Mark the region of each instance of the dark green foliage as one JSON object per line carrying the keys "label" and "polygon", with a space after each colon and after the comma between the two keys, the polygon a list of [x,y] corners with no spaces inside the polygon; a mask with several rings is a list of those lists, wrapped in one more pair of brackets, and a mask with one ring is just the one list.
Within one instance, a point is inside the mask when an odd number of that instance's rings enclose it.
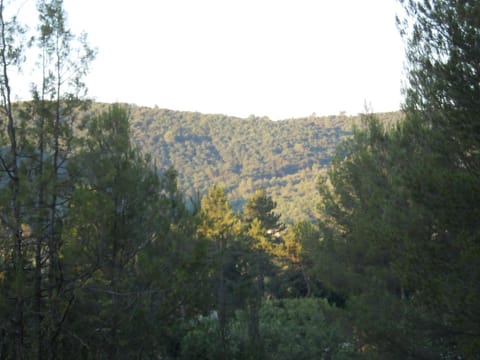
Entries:
{"label": "dark green foliage", "polygon": [[[408,123],[416,125],[418,144],[416,148],[420,155],[419,167],[412,171],[409,185],[423,221],[427,224],[429,233],[422,242],[413,241],[408,244],[415,255],[405,259],[406,273],[406,283],[421,294],[421,300],[415,299],[421,311],[422,327],[438,341],[433,343],[451,354],[459,353],[468,358],[478,357],[480,352],[479,331],[480,317],[477,310],[480,293],[480,271],[478,266],[473,266],[478,260],[480,253],[480,228],[477,220],[480,213],[480,152],[480,54],[480,3],[476,1],[427,1],[405,5],[411,21],[411,33],[408,33],[409,88],[407,92],[406,108]],[[413,270],[419,256],[427,259]]]}
{"label": "dark green foliage", "polygon": [[[138,151],[131,146],[128,119],[126,111],[115,105],[107,112],[87,122],[87,133],[84,147],[77,157],[75,165],[79,168],[77,176],[77,190],[70,204],[71,213],[75,220],[71,225],[71,246],[75,247],[83,243],[83,248],[71,250],[76,258],[82,253],[81,264],[75,265],[75,258],[70,260],[76,268],[87,265],[91,267],[78,295],[81,300],[76,305],[83,305],[82,300],[89,304],[89,310],[85,309],[86,317],[92,322],[86,327],[103,329],[95,338],[83,333],[78,329],[72,329],[72,333],[95,351],[98,357],[116,357],[127,348],[119,344],[129,344],[128,348],[134,352],[142,345],[128,342],[131,338],[130,334],[125,334],[125,326],[131,322],[132,313],[126,310],[134,298],[142,295],[142,289],[133,290],[131,277],[135,275],[134,260],[140,250],[154,240],[158,222],[157,215],[159,181],[158,177]],[[80,278],[84,278],[85,274],[74,274]],[[96,299],[91,304],[89,299]],[[138,227],[140,223],[146,227]]]}
{"label": "dark green foliage", "polygon": [[277,298],[320,297],[326,297],[328,294],[325,290],[320,280],[314,276],[313,268],[316,261],[315,255],[319,247],[319,242],[320,234],[316,225],[306,221],[299,221],[287,227],[282,234],[282,240],[278,249],[276,262],[278,263],[281,270],[277,275]]}
{"label": "dark green foliage", "polygon": [[405,108],[406,118],[404,122],[387,129],[374,117],[367,118],[364,127],[340,148],[330,172],[329,183],[322,185],[323,205],[322,231],[323,238],[317,269],[327,284],[347,297],[347,307],[351,312],[358,335],[371,357],[399,359],[436,359],[477,358],[480,351],[478,300],[480,296],[480,273],[477,264],[480,255],[478,218],[480,214],[479,129],[479,76],[477,56],[479,38],[479,2],[460,1],[412,1],[405,4],[412,23],[405,27],[408,39],[409,83]]}
{"label": "dark green foliage", "polygon": [[255,218],[259,221],[265,230],[271,230],[275,231],[279,230],[282,226],[279,221],[281,216],[277,214],[274,211],[276,207],[276,204],[271,197],[267,195],[265,189],[258,189],[247,201],[244,207],[243,215],[244,219],[247,223],[251,223]]}
{"label": "dark green foliage", "polygon": [[239,285],[241,274],[237,271],[237,264],[235,254],[236,243],[238,242],[240,233],[240,219],[234,214],[226,194],[222,188],[218,186],[213,186],[206,197],[202,198],[200,215],[201,219],[198,230],[200,236],[210,242],[209,250],[210,264],[211,262],[212,299],[211,308],[217,312],[219,320],[219,335],[220,344],[219,352],[221,360],[228,358],[228,343],[229,335],[227,326],[234,309],[235,288]]}
{"label": "dark green foliage", "polygon": [[[82,37],[75,36],[68,30],[62,0],[38,1],[37,7],[39,18],[38,30],[28,42],[26,38],[27,28],[17,23],[15,18],[6,19],[6,15],[18,12],[15,2],[0,2],[0,58],[2,73],[0,84],[1,92],[1,171],[4,176],[1,182],[1,231],[3,239],[1,249],[1,271],[8,279],[9,285],[1,292],[6,299],[4,311],[10,314],[2,316],[1,332],[5,342],[0,349],[0,357],[24,358],[30,356],[55,358],[62,342],[61,330],[64,321],[70,310],[73,299],[72,286],[64,271],[62,227],[68,216],[64,211],[64,204],[71,195],[73,181],[65,166],[71,155],[73,134],[72,130],[73,122],[82,102],[80,98],[85,89],[82,83],[94,55]],[[37,57],[34,68],[27,71],[32,74],[31,93],[33,100],[26,104],[12,104],[11,95],[19,90],[14,87],[18,83],[10,83],[10,78],[23,64],[32,47]]]}
{"label": "dark green foliage", "polygon": [[[256,352],[256,348],[249,334],[249,327],[250,317],[246,311],[237,311],[234,318],[229,322],[230,334],[230,359],[358,359],[362,359],[362,354],[356,350],[356,344],[342,311],[330,305],[326,301],[315,299],[287,299],[276,301],[266,301],[262,303],[259,312],[259,334],[264,350],[260,353]],[[219,343],[215,341],[214,335],[219,324],[215,317],[205,317],[197,319],[182,340],[182,359],[222,359],[218,353]]]}
{"label": "dark green foliage", "polygon": [[[276,122],[252,116],[247,119],[114,105],[96,104],[84,113],[87,103],[78,98],[85,89],[81,82],[93,54],[82,38],[75,48],[60,0],[37,2],[41,22],[37,41],[42,57],[38,65],[44,78],[32,88],[33,101],[12,105],[10,97],[9,68],[20,64],[24,51],[21,27],[4,19],[4,3],[0,0],[0,111],[0,358],[136,359],[476,359],[479,355],[480,245],[480,155],[479,4],[474,1],[410,1],[404,5],[410,20],[398,22],[407,36],[409,68],[404,120],[398,121],[401,113],[376,116],[295,119]],[[319,226],[305,219],[313,218],[315,180],[321,175]],[[327,178],[324,170],[335,152]],[[87,113],[81,126],[74,121]],[[65,70],[72,70],[72,78],[64,78]]]}
{"label": "dark green foliage", "polygon": [[421,120],[432,126],[439,137],[436,152],[441,148],[450,153],[450,161],[460,161],[472,171],[479,171],[477,159],[471,151],[478,150],[480,127],[480,86],[478,82],[480,67],[479,59],[480,55],[479,39],[480,17],[480,4],[476,1],[427,1],[404,4],[409,17],[399,24],[403,25],[408,47],[407,53],[409,86],[407,90],[406,107],[412,115],[418,111],[421,115]]}
{"label": "dark green foliage", "polygon": [[331,185],[323,186],[323,203],[324,217],[322,223],[323,240],[316,267],[321,279],[338,292],[348,296],[347,305],[351,310],[363,340],[382,355],[397,358],[436,358],[445,354],[454,354],[465,340],[469,343],[468,347],[475,345],[476,304],[470,300],[478,296],[478,272],[471,264],[478,251],[475,239],[477,230],[470,216],[477,211],[478,193],[472,185],[476,180],[465,173],[464,169],[446,166],[444,158],[432,152],[431,147],[419,147],[417,140],[424,142],[426,133],[413,131],[408,122],[395,129],[385,130],[372,118],[365,130],[356,132],[355,137],[342,148],[344,156],[335,159],[330,176]]}
{"label": "dark green foliage", "polygon": [[[65,326],[69,335],[65,341],[70,349],[77,348],[80,355],[98,358],[127,358],[149,356],[167,351],[172,345],[169,338],[179,317],[186,317],[203,310],[202,297],[203,292],[196,288],[206,276],[200,273],[205,268],[203,244],[194,240],[196,228],[194,216],[186,210],[182,195],[178,190],[175,170],[168,170],[160,177],[149,161],[131,142],[127,111],[115,104],[106,112],[86,121],[87,134],[73,166],[78,181],[74,195],[69,204],[71,219],[68,230],[67,260],[73,275],[77,280],[76,301],[73,309],[74,315],[67,319]],[[91,329],[99,329],[93,334]]]}

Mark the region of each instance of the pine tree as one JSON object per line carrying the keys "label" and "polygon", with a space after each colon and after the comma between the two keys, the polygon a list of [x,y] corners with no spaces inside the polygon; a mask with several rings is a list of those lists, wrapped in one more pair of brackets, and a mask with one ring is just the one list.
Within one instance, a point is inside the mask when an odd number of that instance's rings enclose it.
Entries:
{"label": "pine tree", "polygon": [[[22,226],[24,219],[22,212],[21,190],[23,183],[20,171],[19,141],[18,132],[12,101],[12,85],[10,79],[13,72],[12,68],[22,63],[25,50],[20,38],[23,30],[15,18],[11,19],[6,18],[8,7],[3,0],[0,3],[0,63],[2,68],[0,85],[1,99],[2,152],[0,160],[2,173],[2,195],[1,199],[3,248],[2,253],[2,274],[9,284],[3,290],[4,318],[8,318],[9,323],[2,323],[2,345],[0,349],[2,356],[22,359],[25,355],[25,330],[24,315],[26,298],[25,289],[26,278],[25,270],[27,260],[25,253],[25,241]],[[13,304],[9,304],[10,299],[14,299]]]}
{"label": "pine tree", "polygon": [[247,201],[245,205],[243,214],[244,218],[247,223],[252,223],[255,218],[262,224],[263,228],[267,230],[278,231],[282,226],[280,222],[280,216],[274,212],[276,205],[271,196],[269,196],[263,188],[258,188],[255,192]]}
{"label": "pine tree", "polygon": [[479,353],[478,306],[480,272],[474,263],[478,262],[480,229],[476,220],[480,214],[479,137],[479,80],[478,45],[480,39],[478,2],[470,1],[428,1],[404,3],[408,19],[400,22],[407,38],[408,74],[409,83],[406,91],[405,120],[391,128],[385,128],[371,117],[338,151],[329,175],[329,182],[322,187],[324,217],[322,223],[323,241],[317,264],[325,281],[347,297],[347,307],[352,313],[360,347],[381,358],[473,358]]}
{"label": "pine tree", "polygon": [[239,285],[231,282],[237,280],[234,276],[235,263],[233,257],[233,250],[237,241],[241,227],[240,221],[233,211],[224,189],[218,186],[213,186],[206,197],[201,200],[201,221],[198,230],[199,234],[211,242],[211,250],[210,254],[213,267],[214,294],[214,308],[218,313],[220,334],[219,335],[220,343],[222,347],[221,352],[222,359],[226,359],[229,353],[228,334],[228,323],[233,313],[233,287]]}
{"label": "pine tree", "polygon": [[[6,14],[15,13],[16,2],[10,2],[7,7],[3,0],[0,4],[2,79],[1,83],[2,105],[2,170],[7,176],[2,183],[1,213],[5,214],[2,233],[13,240],[10,244],[2,243],[2,253],[9,256],[15,270],[4,269],[11,277],[8,282],[15,285],[16,296],[6,291],[6,298],[16,298],[15,312],[11,310],[13,327],[5,332],[5,337],[12,346],[7,346],[5,351],[13,357],[24,357],[33,353],[38,359],[46,355],[54,359],[59,342],[62,324],[68,312],[72,297],[72,289],[64,280],[63,272],[61,227],[64,219],[63,205],[68,196],[70,183],[65,164],[70,154],[72,137],[73,111],[81,105],[85,89],[82,82],[94,53],[88,47],[84,38],[78,39],[68,30],[62,1],[39,1],[37,5],[39,20],[38,32],[27,42],[27,29],[18,24],[15,17],[7,19]],[[21,68],[27,55],[36,54],[39,60],[36,68],[24,71],[39,74],[31,79],[40,79],[38,83],[32,82],[32,102],[12,104],[12,95],[17,91],[10,81],[13,74]],[[10,151],[5,151],[7,143]]]}
{"label": "pine tree", "polygon": [[[76,174],[76,190],[70,203],[71,219],[69,223],[69,267],[75,272],[68,274],[77,280],[83,291],[79,292],[81,300],[77,306],[91,306],[83,321],[72,322],[70,331],[100,354],[109,358],[118,358],[121,352],[128,354],[137,350],[130,336],[131,317],[134,312],[133,305],[145,289],[135,291],[135,266],[139,253],[161,235],[160,226],[160,183],[159,178],[146,157],[133,145],[130,135],[127,111],[117,105],[113,105],[108,111],[90,119],[86,123],[87,133],[82,151],[78,153],[72,169]],[[103,328],[102,333],[92,337],[91,328]]]}
{"label": "pine tree", "polygon": [[453,354],[458,353],[467,358],[476,356],[480,352],[479,331],[480,317],[476,310],[480,293],[480,270],[471,264],[478,262],[480,254],[480,227],[477,219],[480,213],[480,98],[480,3],[476,1],[456,1],[442,0],[404,3],[408,18],[403,22],[407,44],[408,76],[409,83],[406,93],[405,111],[407,116],[406,130],[411,133],[409,139],[416,144],[415,149],[420,162],[409,173],[409,186],[412,190],[412,199],[422,211],[421,213],[429,233],[422,239],[412,239],[408,244],[410,251],[416,255],[405,258],[403,274],[409,287],[416,289],[416,298],[424,314],[421,325],[446,348],[445,352]]}

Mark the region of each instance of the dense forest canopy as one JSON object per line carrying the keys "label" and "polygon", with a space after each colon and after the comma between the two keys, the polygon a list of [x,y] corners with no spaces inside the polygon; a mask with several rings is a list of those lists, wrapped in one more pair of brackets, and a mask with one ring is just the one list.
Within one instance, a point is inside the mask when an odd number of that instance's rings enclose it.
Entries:
{"label": "dense forest canopy", "polygon": [[[275,122],[253,116],[245,119],[112,104],[93,104],[85,98],[84,78],[95,55],[84,37],[70,33],[62,0],[38,0],[38,26],[28,30],[11,15],[19,3],[0,1],[0,359],[452,359],[478,359],[480,355],[480,190],[480,2],[474,0],[400,1],[406,11],[397,23],[407,45],[407,73],[406,98],[402,113],[296,119]],[[31,102],[13,102],[16,83],[10,79],[24,66],[32,65]],[[25,61],[32,53],[39,58],[33,65]]]}
{"label": "dense forest canopy", "polygon": [[[326,175],[326,170],[340,142],[352,134],[353,127],[360,124],[361,116],[338,115],[318,117],[314,114],[306,118],[291,119],[280,121],[273,121],[265,117],[259,118],[252,115],[245,119],[216,114],[206,114],[124,105],[128,107],[133,138],[142,150],[150,154],[160,170],[173,166],[177,170],[180,188],[184,191],[187,197],[206,194],[209,188],[214,184],[222,185],[229,195],[234,209],[240,210],[248,198],[259,188],[265,188],[277,203],[277,209],[285,221],[291,223],[297,220],[314,220],[317,215],[316,209],[319,198],[315,195],[318,178]],[[389,124],[397,122],[402,118],[401,112],[376,114],[381,121]],[[95,104],[90,111],[97,112],[108,107],[108,104]]]}

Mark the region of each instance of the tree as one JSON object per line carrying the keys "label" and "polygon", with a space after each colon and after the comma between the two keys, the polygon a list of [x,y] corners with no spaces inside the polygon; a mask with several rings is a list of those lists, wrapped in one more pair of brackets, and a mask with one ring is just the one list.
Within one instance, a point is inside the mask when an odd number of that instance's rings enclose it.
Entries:
{"label": "tree", "polygon": [[478,342],[478,305],[480,272],[470,265],[478,261],[479,251],[479,194],[479,85],[478,52],[479,30],[478,15],[480,8],[476,2],[460,1],[413,1],[404,3],[408,19],[400,22],[407,38],[408,78],[405,107],[406,120],[387,129],[371,117],[362,129],[356,131],[353,137],[339,149],[329,175],[329,182],[323,186],[322,250],[316,266],[322,269],[323,279],[347,297],[347,307],[352,313],[359,339],[372,356],[395,358],[469,358],[477,356],[480,346]]}
{"label": "tree", "polygon": [[477,157],[480,128],[480,86],[478,82],[480,66],[477,60],[480,55],[480,49],[478,44],[480,23],[478,17],[480,6],[476,1],[453,1],[449,0],[435,1],[400,1],[405,7],[407,18],[398,21],[407,44],[408,76],[405,108],[410,116],[416,116],[417,120],[431,126],[438,137],[436,152],[445,147],[449,153],[451,162],[461,162],[471,173],[480,171]]}
{"label": "tree", "polygon": [[155,228],[158,233],[156,239],[145,246],[138,255],[135,264],[135,276],[132,280],[131,287],[136,289],[138,302],[134,324],[130,321],[129,328],[130,337],[138,339],[137,342],[143,344],[142,355],[153,358],[160,356],[177,358],[179,352],[178,343],[185,324],[203,314],[211,311],[210,291],[211,287],[210,276],[211,264],[207,256],[208,242],[197,234],[199,223],[198,213],[188,210],[182,192],[178,189],[176,171],[170,168],[160,174],[159,201],[157,212],[157,223]]}
{"label": "tree", "polygon": [[287,227],[283,240],[283,245],[279,255],[281,256],[282,260],[286,265],[283,267],[287,281],[284,282],[286,286],[285,293],[293,297],[298,297],[303,296],[307,297],[324,295],[316,285],[312,278],[315,253],[319,246],[319,239],[320,235],[317,226],[307,221],[299,221]]}
{"label": "tree", "polygon": [[[342,310],[328,304],[327,300],[311,298],[268,300],[262,303],[259,313],[259,336],[263,341],[265,350],[260,357],[253,347],[250,337],[250,315],[245,310],[237,310],[229,325],[230,333],[231,353],[230,358],[239,360],[266,359],[360,359],[367,358],[354,349],[352,335]],[[218,359],[219,344],[215,337],[216,323],[212,318],[204,317],[198,320],[198,325],[190,329],[182,339],[182,359]]]}
{"label": "tree", "polygon": [[237,284],[232,283],[236,276],[236,267],[232,258],[234,245],[239,235],[241,224],[238,218],[233,211],[223,188],[214,185],[210,190],[207,196],[202,199],[201,206],[201,221],[198,230],[199,234],[212,243],[211,253],[213,268],[214,294],[214,309],[218,312],[221,349],[221,358],[226,359],[228,352],[228,321],[233,312],[233,303],[232,290]]}
{"label": "tree", "polygon": [[252,243],[250,246],[254,252],[256,268],[257,286],[257,290],[261,299],[264,295],[265,287],[264,282],[264,278],[267,273],[272,272],[272,265],[271,260],[277,249],[279,247],[278,232],[283,229],[283,225],[280,221],[280,215],[275,213],[276,204],[263,188],[259,188],[255,192],[247,201],[244,207],[243,214],[244,221],[247,226],[247,231]]}
{"label": "tree", "polygon": [[267,195],[265,189],[259,187],[254,193],[247,201],[245,205],[243,214],[244,218],[247,223],[252,223],[253,219],[258,219],[261,223],[264,229],[273,231],[280,230],[281,226],[280,219],[281,216],[275,213],[274,210],[276,208],[276,204],[273,200],[271,196]]}
{"label": "tree", "polygon": [[[50,357],[55,357],[61,327],[73,299],[72,287],[66,283],[63,272],[62,255],[63,240],[61,236],[61,229],[64,218],[63,204],[69,198],[72,186],[72,180],[69,176],[66,166],[72,151],[72,147],[75,112],[85,104],[80,100],[86,94],[86,88],[82,81],[88,72],[90,63],[95,53],[89,48],[84,35],[78,38],[68,29],[66,14],[61,0],[41,1],[37,3],[39,18],[37,45],[39,52],[38,68],[41,73],[41,79],[39,84],[32,83],[32,94],[33,100],[22,113],[25,121],[35,120],[31,129],[32,139],[32,171],[35,175],[30,184],[35,189],[37,213],[34,225],[34,232],[36,240],[35,302],[36,312],[39,318],[39,327],[45,329],[37,333],[38,355],[42,356],[44,345]],[[42,310],[42,298],[47,292],[46,309]],[[45,264],[49,264],[46,279],[42,279]],[[48,262],[42,259],[42,253],[47,253]]]}
{"label": "tree", "polygon": [[[347,298],[347,306],[353,317],[355,326],[360,333],[358,347],[368,344],[371,348],[390,349],[388,356],[406,357],[403,351],[407,336],[414,333],[415,329],[410,323],[405,324],[404,311],[399,312],[403,296],[397,262],[407,249],[402,245],[405,237],[415,233],[417,223],[415,210],[408,203],[409,195],[402,183],[402,177],[404,160],[394,131],[385,129],[375,118],[368,118],[364,130],[356,130],[352,139],[344,143],[339,149],[330,169],[329,182],[321,186],[322,200],[322,215],[321,226],[322,240],[321,247],[317,253],[316,270],[321,274],[320,281],[339,295]],[[395,321],[394,316],[404,321]]]}
{"label": "tree", "polygon": [[[24,237],[22,231],[23,215],[21,211],[22,204],[20,199],[22,182],[19,169],[20,163],[18,137],[12,102],[12,85],[10,81],[11,68],[23,62],[24,48],[18,38],[24,32],[15,19],[6,19],[6,13],[5,4],[3,0],[0,3],[0,58],[2,71],[0,84],[2,117],[2,144],[2,149],[7,148],[7,152],[1,154],[1,164],[4,177],[2,192],[2,232],[5,237],[5,246],[2,252],[2,273],[8,275],[8,282],[13,284],[6,289],[7,299],[14,299],[14,304],[11,308],[8,304],[6,311],[10,324],[2,323],[2,332],[5,338],[9,339],[13,346],[7,348],[7,343],[3,343],[1,349],[2,355],[10,354],[11,358],[21,359],[24,355],[24,321],[25,295],[24,291],[25,277],[25,260]],[[9,262],[13,266],[8,266]]]}
{"label": "tree", "polygon": [[[78,154],[72,166],[76,174],[76,190],[69,205],[71,213],[69,248],[72,258],[68,258],[69,266],[74,272],[68,275],[77,280],[82,290],[79,295],[84,303],[80,302],[77,306],[83,306],[85,320],[79,321],[77,312],[70,330],[76,337],[96,351],[96,355],[117,358],[121,354],[138,354],[143,347],[142,342],[135,343],[130,331],[132,317],[135,312],[137,301],[147,289],[139,289],[135,284],[136,264],[139,253],[153,242],[158,241],[164,230],[165,225],[160,216],[160,181],[156,172],[144,155],[131,142],[127,111],[117,105],[113,105],[108,111],[90,119],[86,124],[87,132],[84,148]],[[102,329],[101,333],[94,336],[89,330],[86,334],[79,324],[87,329],[98,328]],[[168,192],[169,197],[176,195]],[[170,220],[165,211],[165,216]]]}
{"label": "tree", "polygon": [[[480,171],[480,65],[477,60],[480,56],[480,4],[476,1],[452,1],[445,0],[404,3],[408,18],[403,22],[407,41],[408,81],[405,109],[410,126],[417,125],[418,133],[415,138],[423,158],[422,167],[411,173],[410,187],[414,188],[413,195],[416,203],[427,209],[430,234],[422,241],[410,242],[411,250],[430,260],[416,265],[416,271],[405,271],[407,285],[418,290],[422,310],[430,309],[429,316],[422,323],[434,336],[441,337],[451,354],[459,353],[468,358],[477,356],[480,350],[479,335],[480,316],[476,310],[479,304],[471,299],[478,299],[480,292],[480,269],[471,267],[471,263],[478,261],[480,254],[478,217],[480,213],[479,201]],[[411,257],[405,260],[405,267],[411,268],[415,258]]]}
{"label": "tree", "polygon": [[[54,359],[62,325],[70,306],[73,292],[63,278],[61,226],[64,220],[63,204],[68,197],[71,183],[65,165],[70,154],[72,137],[73,114],[82,102],[80,98],[85,94],[82,79],[88,71],[88,66],[94,54],[88,47],[85,37],[78,39],[68,30],[62,1],[38,1],[37,8],[39,16],[38,34],[32,36],[31,41],[27,41],[27,29],[18,24],[15,17],[8,19],[6,14],[14,12],[15,1],[6,6],[2,0],[0,4],[2,81],[1,86],[4,126],[2,125],[2,149],[4,149],[4,140],[8,139],[10,151],[1,153],[4,172],[9,178],[2,187],[2,207],[9,203],[3,227],[11,234],[14,245],[4,247],[6,254],[11,252],[14,271],[5,270],[12,277],[8,280],[16,287],[16,295],[6,297],[17,299],[13,318],[13,331],[8,330],[5,335],[10,344],[16,344],[6,350],[12,357],[27,357],[26,347],[39,358],[46,355]],[[14,105],[11,100],[15,90],[10,81],[12,74],[22,66],[27,55],[38,56],[37,67],[33,69],[38,76],[33,75],[33,79],[40,79],[38,83],[32,82],[32,102]],[[36,43],[38,52],[33,48]]]}
{"label": "tree", "polygon": [[[275,235],[284,227],[280,222],[280,216],[274,212],[276,204],[263,188],[259,188],[254,193],[247,201],[243,210],[243,218],[245,225],[248,244],[248,261],[249,265],[248,269],[249,275],[254,281],[254,291],[249,294],[246,298],[244,311],[247,316],[250,353],[250,358],[255,359],[261,359],[265,357],[265,351],[262,337],[259,330],[260,323],[259,314],[263,299],[265,298],[265,278],[268,277],[276,276],[276,269],[273,263],[273,258],[279,245],[279,241]],[[273,293],[273,289],[269,289],[269,296]]]}

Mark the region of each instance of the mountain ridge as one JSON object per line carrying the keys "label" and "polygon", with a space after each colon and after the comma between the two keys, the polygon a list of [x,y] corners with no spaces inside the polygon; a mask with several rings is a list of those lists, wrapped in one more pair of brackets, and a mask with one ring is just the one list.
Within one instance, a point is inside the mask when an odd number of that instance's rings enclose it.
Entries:
{"label": "mountain ridge", "polygon": [[[220,114],[203,114],[198,112],[180,111],[125,104],[129,110],[132,136],[142,151],[148,153],[161,171],[173,166],[178,173],[180,187],[187,196],[193,197],[205,194],[214,184],[223,186],[229,195],[235,209],[240,210],[245,201],[257,188],[262,187],[270,194],[277,203],[277,211],[285,222],[302,219],[315,219],[318,200],[317,184],[319,177],[326,175],[326,170],[338,144],[352,133],[353,126],[360,124],[361,116],[348,116],[344,114],[318,117],[314,115],[307,117],[282,120],[271,120],[266,117],[257,117],[252,115],[247,118],[242,118]],[[401,116],[400,112],[376,113],[380,120],[388,122],[397,121]],[[105,108],[109,104],[95,103],[93,109],[95,113]]]}

